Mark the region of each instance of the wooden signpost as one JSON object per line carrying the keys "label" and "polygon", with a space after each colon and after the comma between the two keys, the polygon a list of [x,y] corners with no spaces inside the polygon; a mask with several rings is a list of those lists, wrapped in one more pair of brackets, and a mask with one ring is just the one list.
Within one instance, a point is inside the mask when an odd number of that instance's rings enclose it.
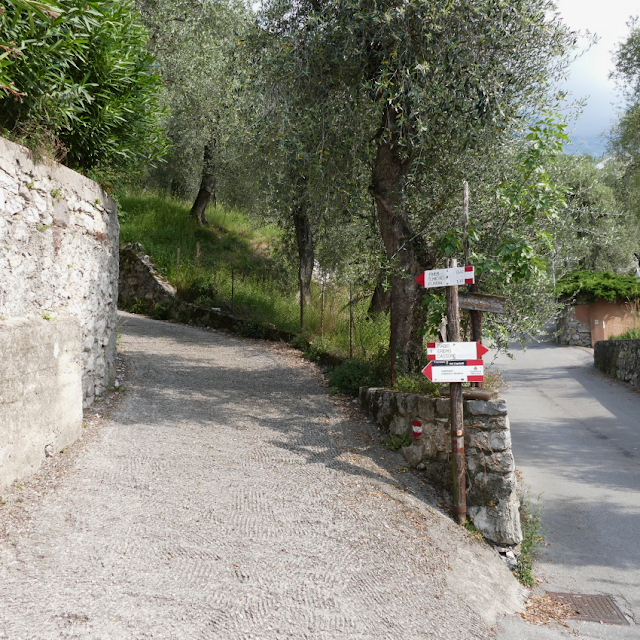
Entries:
{"label": "wooden signpost", "polygon": [[[458,284],[474,284],[474,269],[469,266],[458,268],[456,259],[451,259],[447,269],[426,271],[419,275],[416,281],[426,288],[446,286],[448,327],[448,335],[450,342],[444,344],[448,347],[440,347],[441,354],[446,353],[464,355],[471,349],[471,354],[475,353],[475,358],[470,360],[464,359],[448,361],[432,360],[422,372],[433,381],[450,382],[450,426],[452,449],[452,472],[454,507],[455,517],[459,524],[466,524],[466,494],[463,405],[462,381],[483,380],[482,360],[475,359],[482,353],[475,344],[469,343],[469,347],[460,342],[460,315],[458,295]],[[438,354],[435,344],[432,348],[436,358]]]}
{"label": "wooden signpost", "polygon": [[506,298],[501,296],[467,292],[459,292],[459,305],[461,309],[474,310],[472,311],[489,312],[503,314],[505,311]]}

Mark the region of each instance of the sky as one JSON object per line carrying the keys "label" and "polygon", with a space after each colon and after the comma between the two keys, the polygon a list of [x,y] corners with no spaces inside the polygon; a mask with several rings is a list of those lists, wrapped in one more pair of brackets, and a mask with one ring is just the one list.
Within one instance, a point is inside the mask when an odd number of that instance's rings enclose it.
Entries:
{"label": "sky", "polygon": [[[588,153],[599,158],[605,151],[606,142],[602,137],[615,121],[617,112],[623,103],[615,82],[607,77],[613,69],[613,58],[612,53],[618,44],[626,39],[629,31],[626,23],[632,15],[640,15],[640,2],[636,0],[555,0],[564,21],[572,30],[595,33],[599,38],[598,42],[571,64],[569,71],[570,76],[564,88],[570,92],[575,99],[587,98],[587,104],[581,116],[570,124],[569,130],[571,145],[565,150],[569,153]],[[587,40],[583,37],[580,42],[582,48],[586,46]]]}

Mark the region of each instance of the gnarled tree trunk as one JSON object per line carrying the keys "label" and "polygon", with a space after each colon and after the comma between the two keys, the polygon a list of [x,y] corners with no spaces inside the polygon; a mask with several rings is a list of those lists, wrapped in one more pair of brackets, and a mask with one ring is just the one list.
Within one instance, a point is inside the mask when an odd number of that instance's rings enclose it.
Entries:
{"label": "gnarled tree trunk", "polygon": [[386,313],[390,311],[391,293],[391,289],[385,290],[382,283],[378,282],[374,290],[369,306],[367,314],[370,318],[378,317],[381,313]]}
{"label": "gnarled tree trunk", "polygon": [[396,365],[399,373],[415,372],[423,367],[423,337],[418,333],[425,320],[425,313],[421,303],[424,291],[415,281],[415,277],[423,270],[431,268],[430,260],[421,247],[411,227],[406,213],[403,196],[403,186],[410,159],[402,156],[402,150],[398,143],[398,113],[391,106],[386,106],[380,131],[370,191],[375,200],[380,231],[385,248],[386,255],[392,266],[392,287],[394,294],[393,327],[396,338]]}
{"label": "gnarled tree trunk", "polygon": [[306,209],[306,204],[304,202],[295,206],[293,210],[293,220],[296,233],[296,237],[299,259],[299,279],[300,291],[304,298],[305,304],[311,303],[311,294],[310,289],[312,276],[314,265],[314,252],[313,233]]}
{"label": "gnarled tree trunk", "polygon": [[214,157],[216,141],[213,136],[204,147],[202,177],[199,190],[193,205],[190,211],[190,215],[196,217],[201,227],[209,223],[204,212],[212,199],[215,204],[215,192],[216,182]]}

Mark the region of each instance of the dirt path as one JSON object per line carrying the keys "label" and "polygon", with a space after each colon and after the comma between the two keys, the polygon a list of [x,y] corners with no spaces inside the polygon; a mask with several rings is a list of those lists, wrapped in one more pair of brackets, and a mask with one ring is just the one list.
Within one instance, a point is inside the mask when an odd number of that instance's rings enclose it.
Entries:
{"label": "dirt path", "polygon": [[30,494],[23,504],[16,488],[0,517],[5,529],[0,538],[0,638],[39,640],[59,638],[106,639],[401,639],[482,639],[494,637],[489,627],[497,614],[518,605],[518,587],[498,558],[420,498],[417,478],[397,472],[401,459],[379,448],[376,427],[338,407],[323,388],[314,367],[275,345],[241,340],[218,333],[123,314],[122,348],[130,370],[128,389],[95,436],[78,451],[53,490]]}

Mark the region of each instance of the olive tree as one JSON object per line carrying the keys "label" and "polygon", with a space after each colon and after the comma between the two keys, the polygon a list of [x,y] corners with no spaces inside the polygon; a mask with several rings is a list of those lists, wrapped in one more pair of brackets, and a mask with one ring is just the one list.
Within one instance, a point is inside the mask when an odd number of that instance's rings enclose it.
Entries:
{"label": "olive tree", "polygon": [[[437,266],[438,252],[426,231],[440,217],[437,208],[410,209],[409,202],[420,202],[413,192],[419,185],[442,181],[442,171],[453,164],[451,160],[474,150],[493,148],[512,139],[515,130],[549,102],[553,82],[566,62],[564,56],[574,43],[574,37],[559,20],[552,3],[541,0],[519,0],[512,2],[446,0],[374,3],[369,0],[341,0],[302,2],[275,1],[280,20],[310,41],[311,64],[304,78],[310,91],[315,92],[320,80],[331,101],[356,106],[372,135],[355,140],[363,157],[371,163],[370,181],[353,187],[366,188],[375,202],[379,232],[383,242],[395,298],[394,330],[398,340],[399,370],[417,370],[423,356],[421,330],[424,321],[423,294],[413,279],[418,272]],[[347,127],[339,134],[354,141],[354,133]]]}

